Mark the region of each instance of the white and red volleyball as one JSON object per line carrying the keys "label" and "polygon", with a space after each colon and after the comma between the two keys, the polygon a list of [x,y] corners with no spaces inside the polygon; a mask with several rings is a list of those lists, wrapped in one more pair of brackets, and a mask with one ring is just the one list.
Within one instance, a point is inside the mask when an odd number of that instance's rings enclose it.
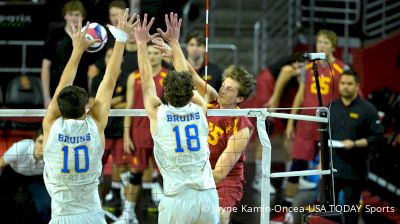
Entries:
{"label": "white and red volleyball", "polygon": [[[106,44],[108,39],[107,31],[106,30],[103,26],[97,23],[90,23],[89,26],[86,36],[86,37],[88,40],[92,40],[99,39],[100,41],[93,44],[85,51],[92,53],[100,51]],[[86,27],[86,26],[82,28],[82,32]]]}

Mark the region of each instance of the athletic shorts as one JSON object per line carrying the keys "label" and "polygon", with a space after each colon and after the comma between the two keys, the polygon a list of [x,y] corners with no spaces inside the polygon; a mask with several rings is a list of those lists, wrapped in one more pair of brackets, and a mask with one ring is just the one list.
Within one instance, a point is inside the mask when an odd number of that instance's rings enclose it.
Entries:
{"label": "athletic shorts", "polygon": [[152,161],[152,167],[156,169],[158,169],[154,156],[153,152],[153,148],[135,148],[135,149],[132,155],[129,160],[130,160],[130,164],[132,168],[138,170],[142,171],[147,168],[149,167],[149,159],[153,160]]}
{"label": "athletic shorts", "polygon": [[123,138],[106,138],[105,143],[105,150],[102,159],[103,166],[106,164],[109,156],[111,154],[113,160],[113,164],[119,165],[123,165],[127,164],[127,156],[124,150],[124,143]]}
{"label": "athletic shorts", "polygon": [[319,141],[319,134],[317,130],[319,127],[311,122],[306,122],[298,121],[298,124],[296,126],[296,130],[292,146],[292,152],[291,150],[292,158],[295,159],[309,161],[313,160],[318,152],[317,145]]}
{"label": "athletic shorts", "polygon": [[170,196],[166,195],[161,201],[159,207],[159,211],[158,224],[167,224],[171,223],[178,224],[186,224],[190,223],[197,224],[215,224],[219,223],[220,217],[220,211],[218,203],[218,195],[216,189],[200,190],[187,189],[182,191],[177,194]]}
{"label": "athletic shorts", "polygon": [[225,209],[229,208],[233,208],[237,206],[240,202],[242,198],[243,194],[243,188],[239,186],[218,186],[217,189],[218,194],[219,198],[219,204],[221,208],[225,208]]}
{"label": "athletic shorts", "polygon": [[71,215],[64,215],[60,216],[56,215],[52,215],[52,217],[49,223],[50,224],[101,224],[107,224],[104,216],[104,212],[100,210],[101,211],[97,211],[86,213],[77,214]]}

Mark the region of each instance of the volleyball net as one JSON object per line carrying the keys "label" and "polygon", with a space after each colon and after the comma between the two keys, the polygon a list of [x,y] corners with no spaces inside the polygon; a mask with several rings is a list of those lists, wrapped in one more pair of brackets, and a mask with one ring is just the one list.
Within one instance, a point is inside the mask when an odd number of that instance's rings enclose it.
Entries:
{"label": "volleyball net", "polygon": [[[271,138],[284,135],[284,128],[288,119],[295,120],[298,124],[301,122],[307,126],[315,128],[311,131],[299,130],[299,125],[295,126],[294,133],[299,132],[303,132],[303,136],[310,137],[315,131],[318,135],[319,123],[328,123],[328,118],[317,116],[318,109],[329,110],[326,108],[303,108],[303,110],[309,110],[311,114],[315,114],[316,116],[304,115],[295,115],[287,113],[282,113],[283,110],[279,110],[260,108],[253,108],[251,109],[209,109],[207,112],[207,117],[246,117],[253,121],[254,129],[257,134],[254,138],[257,138],[261,149],[261,153],[262,163],[255,166],[261,166],[262,176],[254,178],[261,178],[261,204],[256,203],[250,206],[259,208],[260,218],[260,223],[267,223],[270,218],[271,209],[271,179],[295,176],[330,175],[333,173],[333,167],[329,170],[319,170],[321,169],[291,172],[271,172],[271,165],[274,159],[272,153],[272,147],[276,145],[281,148],[280,143],[272,144]],[[21,136],[22,131],[20,131],[18,126],[7,125],[3,127],[1,144],[3,149],[1,153],[3,154],[12,143],[27,137],[33,133],[35,128],[41,127],[40,123],[42,116],[43,118],[47,110],[39,109],[2,109],[0,112],[0,121],[4,123],[16,122],[23,123],[29,120],[28,124],[33,122],[36,126],[31,125],[29,130],[24,132],[25,134]],[[127,109],[112,109],[109,116],[112,117],[147,117],[145,110]],[[255,151],[253,148],[254,137],[248,136],[249,140],[248,146],[245,153],[248,158],[254,158]],[[254,192],[250,192],[249,187],[244,187],[243,197]],[[188,142],[181,138],[182,147],[188,147],[187,143],[192,144],[189,140]],[[236,131],[234,126],[231,130],[222,130],[222,132]],[[143,131],[148,131],[149,127],[141,127]],[[215,127],[210,127],[210,132],[214,131]],[[190,129],[186,134],[193,135]],[[8,138],[14,133],[14,138],[10,139]],[[210,142],[210,133],[209,134],[209,144]],[[248,166],[247,162],[244,167]],[[248,182],[246,185],[252,184]]]}

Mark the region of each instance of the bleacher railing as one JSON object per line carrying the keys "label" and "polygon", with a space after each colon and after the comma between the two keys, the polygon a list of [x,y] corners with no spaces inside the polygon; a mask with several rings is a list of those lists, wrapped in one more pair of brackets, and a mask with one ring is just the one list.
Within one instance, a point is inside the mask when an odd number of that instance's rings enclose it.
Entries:
{"label": "bleacher railing", "polygon": [[27,63],[27,50],[28,46],[44,46],[44,41],[21,40],[0,40],[0,45],[8,45],[21,46],[21,52],[22,50],[21,59],[21,67],[0,67],[0,72],[7,73],[23,73],[21,74],[28,73],[39,73],[41,72],[41,68],[35,67],[26,67]]}
{"label": "bleacher railing", "polygon": [[396,0],[363,0],[363,12],[362,27],[364,34],[370,37],[384,37],[390,32],[396,29],[400,28],[400,1]]}
{"label": "bleacher railing", "polygon": [[283,1],[268,0],[263,2],[262,6],[265,12],[265,13],[254,25],[253,54],[253,70],[254,74],[258,74],[258,72],[269,64],[272,64],[291,54],[294,44],[294,34],[296,27],[295,21],[297,12],[296,7],[297,1],[293,0]]}

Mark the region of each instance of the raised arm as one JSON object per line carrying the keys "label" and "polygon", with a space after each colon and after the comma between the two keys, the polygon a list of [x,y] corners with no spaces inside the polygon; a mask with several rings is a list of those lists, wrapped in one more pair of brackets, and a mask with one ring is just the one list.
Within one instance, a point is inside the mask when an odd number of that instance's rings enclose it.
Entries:
{"label": "raised arm", "polygon": [[217,91],[210,85],[208,83],[206,88],[206,81],[201,78],[190,63],[187,60],[187,66],[189,67],[189,71],[193,78],[196,90],[198,91],[201,96],[205,97],[207,90],[207,101],[209,102],[213,102],[217,100],[218,95]]}
{"label": "raised arm", "polygon": [[82,21],[79,21],[77,28],[71,23],[72,31],[67,34],[72,38],[73,50],[69,60],[65,67],[60,79],[59,83],[55,91],[54,96],[50,102],[46,114],[44,118],[43,123],[44,132],[48,132],[51,125],[61,114],[58,107],[57,98],[62,89],[67,86],[72,85],[76,75],[79,63],[84,52],[88,47],[98,40],[93,40],[91,41],[87,40],[86,35],[89,25],[89,21],[86,25],[86,29],[81,33],[82,25]]}
{"label": "raised arm", "polygon": [[140,73],[142,93],[143,97],[144,105],[146,111],[150,119],[156,118],[156,114],[158,106],[162,104],[162,103],[157,94],[155,85],[152,74],[152,68],[149,60],[147,47],[147,43],[159,34],[150,35],[149,31],[154,21],[154,18],[151,19],[149,23],[147,23],[147,14],[144,15],[143,23],[140,22],[140,18],[138,15],[137,19],[139,22],[138,26],[134,28],[137,46],[138,62],[139,69]]}
{"label": "raised arm", "polygon": [[128,37],[128,33],[132,30],[135,25],[134,20],[135,16],[133,16],[128,20],[128,9],[126,9],[124,13],[125,14],[119,13],[118,18],[118,26],[116,27],[110,25],[108,26],[111,32],[116,39],[112,55],[108,64],[107,65],[104,77],[98,89],[93,106],[89,114],[93,116],[101,130],[104,130],[107,124],[109,114],[111,105],[112,98],[117,80],[119,75],[122,62],[125,45],[125,43]]}
{"label": "raised arm", "polygon": [[[167,32],[163,32],[160,28],[158,31],[165,40],[169,43],[170,47],[166,46],[162,41],[154,40],[153,43],[156,44],[157,48],[163,50],[165,55],[171,55],[167,51],[171,50],[172,52],[173,61],[175,70],[178,72],[188,71],[192,75],[196,88],[200,95],[204,97],[205,91],[206,82],[203,80],[201,78],[190,64],[185,58],[183,53],[179,44],[179,36],[180,34],[181,18],[178,22],[177,14],[173,14],[172,11],[169,16],[165,14],[165,20],[167,28]],[[209,101],[215,101],[217,96],[217,92],[212,87],[208,85],[207,88],[208,97]]]}
{"label": "raised arm", "polygon": [[[206,92],[205,84],[206,82],[200,77],[191,64],[187,61],[186,62],[187,66],[189,70],[189,72],[192,76],[194,81],[195,86],[199,94],[204,98],[205,96],[205,90]],[[156,38],[151,42],[153,43],[155,48],[161,50],[164,57],[167,57],[172,59],[173,55],[172,54],[172,49],[169,45],[164,42],[162,38]],[[208,101],[211,102],[215,101],[217,98],[217,92],[213,87],[208,84],[207,85],[207,93]]]}

